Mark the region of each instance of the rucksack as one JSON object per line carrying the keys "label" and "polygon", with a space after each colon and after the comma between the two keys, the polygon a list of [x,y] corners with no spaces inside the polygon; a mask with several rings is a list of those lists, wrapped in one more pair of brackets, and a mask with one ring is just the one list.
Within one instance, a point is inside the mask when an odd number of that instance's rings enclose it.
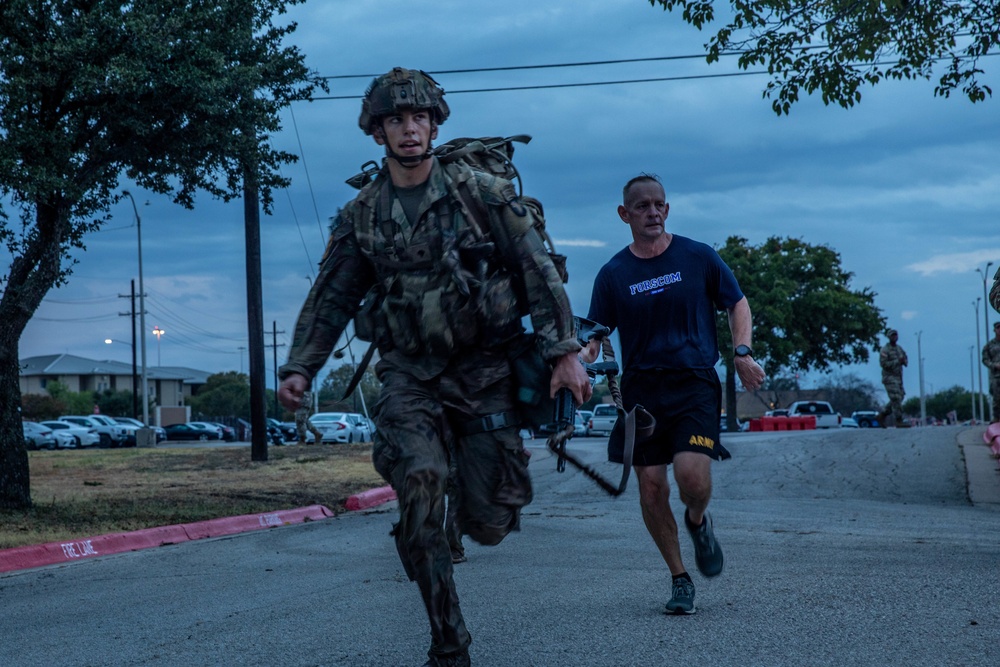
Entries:
{"label": "rucksack", "polygon": [[[551,238],[547,232],[542,203],[535,198],[523,196],[523,186],[520,175],[513,162],[514,142],[529,144],[531,135],[514,135],[506,137],[457,138],[435,147],[432,152],[442,164],[461,163],[475,170],[517,183],[518,195],[522,204],[532,210],[533,226],[545,246],[547,252],[563,282],[568,282],[566,257],[556,252]],[[346,183],[360,190],[375,179],[380,170],[380,165],[372,160],[363,165],[360,173],[348,179]],[[489,226],[485,211],[476,197],[470,197],[465,203],[481,229],[488,230]]]}

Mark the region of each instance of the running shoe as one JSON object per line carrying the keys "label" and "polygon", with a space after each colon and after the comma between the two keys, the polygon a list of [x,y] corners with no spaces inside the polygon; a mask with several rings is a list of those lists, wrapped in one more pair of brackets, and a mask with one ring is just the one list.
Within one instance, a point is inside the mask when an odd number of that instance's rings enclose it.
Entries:
{"label": "running shoe", "polygon": [[694,544],[697,568],[704,577],[713,577],[718,575],[722,572],[724,563],[722,550],[714,535],[712,520],[709,514],[705,513],[701,526],[693,526],[688,517],[687,511],[684,512],[685,524],[692,538]]}
{"label": "running shoe", "polygon": [[666,605],[666,614],[686,615],[694,614],[696,610],[694,605],[695,585],[690,579],[681,577],[673,579],[672,588],[672,596]]}

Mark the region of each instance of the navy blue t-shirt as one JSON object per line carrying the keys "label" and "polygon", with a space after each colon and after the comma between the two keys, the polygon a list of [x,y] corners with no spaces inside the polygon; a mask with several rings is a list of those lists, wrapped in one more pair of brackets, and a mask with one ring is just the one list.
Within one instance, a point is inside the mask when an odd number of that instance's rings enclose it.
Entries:
{"label": "navy blue t-shirt", "polygon": [[706,244],[674,234],[666,251],[652,259],[637,258],[627,247],[615,255],[599,272],[595,281],[588,318],[619,332],[623,370],[676,369],[708,369],[714,367],[719,358],[715,315],[717,310],[730,308],[744,297],[734,275],[715,250]]}

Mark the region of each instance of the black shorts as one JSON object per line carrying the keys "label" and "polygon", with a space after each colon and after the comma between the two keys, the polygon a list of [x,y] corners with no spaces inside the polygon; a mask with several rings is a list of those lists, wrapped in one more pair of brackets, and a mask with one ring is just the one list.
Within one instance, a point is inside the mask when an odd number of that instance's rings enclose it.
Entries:
{"label": "black shorts", "polygon": [[[676,452],[687,451],[702,453],[716,460],[729,459],[730,455],[719,441],[721,405],[721,385],[715,369],[697,369],[682,370],[663,369],[647,371],[630,371],[622,377],[623,406],[627,412],[637,404],[643,406],[657,420],[653,435],[636,442],[633,455],[633,466],[663,465],[671,463]],[[608,442],[608,460],[622,464],[624,445],[624,419],[618,419]]]}

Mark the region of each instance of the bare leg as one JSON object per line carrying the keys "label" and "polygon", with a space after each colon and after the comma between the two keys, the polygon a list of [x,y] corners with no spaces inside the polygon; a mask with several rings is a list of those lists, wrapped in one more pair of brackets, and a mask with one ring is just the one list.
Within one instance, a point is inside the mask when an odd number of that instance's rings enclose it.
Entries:
{"label": "bare leg", "polygon": [[642,515],[647,529],[665,561],[672,575],[676,576],[686,571],[682,561],[679,544],[677,524],[669,503],[669,485],[666,473],[667,465],[639,466],[634,467],[638,480]]}
{"label": "bare leg", "polygon": [[675,480],[677,484],[681,500],[687,508],[688,517],[694,526],[700,526],[710,500],[712,487],[711,474],[711,458],[703,454],[685,451],[675,454],[673,463]]}

